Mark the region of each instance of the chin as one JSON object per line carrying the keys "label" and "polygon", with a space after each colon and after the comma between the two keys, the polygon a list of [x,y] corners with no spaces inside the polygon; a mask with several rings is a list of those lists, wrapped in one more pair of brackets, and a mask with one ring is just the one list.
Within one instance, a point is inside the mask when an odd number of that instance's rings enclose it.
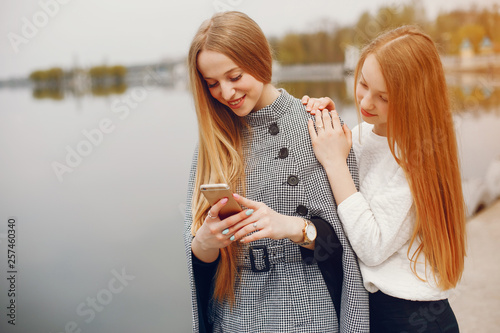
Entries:
{"label": "chin", "polygon": [[245,108],[239,107],[241,108],[235,109],[231,109],[232,112],[239,117],[244,117],[251,113],[252,111]]}
{"label": "chin", "polygon": [[368,117],[362,116],[362,120],[367,123],[369,124],[373,124],[372,120],[371,122],[371,117]]}

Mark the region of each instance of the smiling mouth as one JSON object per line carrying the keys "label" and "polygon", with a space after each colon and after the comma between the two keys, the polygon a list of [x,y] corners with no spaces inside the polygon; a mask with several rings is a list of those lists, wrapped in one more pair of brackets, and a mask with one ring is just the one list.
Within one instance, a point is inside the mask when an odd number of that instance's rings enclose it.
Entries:
{"label": "smiling mouth", "polygon": [[361,112],[364,116],[368,117],[372,117],[377,116],[368,112],[362,108],[361,107]]}
{"label": "smiling mouth", "polygon": [[245,95],[240,98],[236,100],[230,101],[228,101],[228,104],[232,106],[236,106],[237,105],[243,100],[246,95]]}

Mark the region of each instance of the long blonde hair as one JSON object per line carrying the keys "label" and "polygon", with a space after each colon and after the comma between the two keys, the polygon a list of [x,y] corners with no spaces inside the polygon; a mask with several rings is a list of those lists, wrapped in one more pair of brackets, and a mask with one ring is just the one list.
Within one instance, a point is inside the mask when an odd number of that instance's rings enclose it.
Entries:
{"label": "long blonde hair", "polygon": [[[188,56],[188,62],[190,86],[194,99],[198,123],[199,140],[198,149],[198,161],[192,203],[193,220],[191,230],[193,236],[201,226],[210,208],[208,203],[200,192],[200,185],[207,183],[226,183],[230,185],[232,190],[244,195],[245,191],[245,180],[242,131],[246,126],[244,120],[236,115],[227,107],[212,97],[205,81],[197,69],[197,60],[199,53],[205,50],[218,52],[228,57],[244,71],[263,83],[270,83],[272,72],[272,55],[268,42],[259,26],[245,14],[238,12],[225,12],[215,14],[212,18],[203,22],[192,41]],[[234,303],[234,287],[237,273],[236,258],[236,242],[225,248],[221,249],[215,284],[214,297],[219,300],[228,299]]]}
{"label": "long blonde hair", "polygon": [[[392,153],[398,163],[404,170],[413,196],[416,209],[416,222],[408,252],[415,276],[418,257],[423,253],[438,286],[443,290],[455,287],[462,275],[466,251],[465,212],[456,140],[446,83],[440,57],[433,41],[416,26],[404,26],[382,34],[363,49],[355,73],[355,82],[358,82],[361,69],[367,56],[373,54],[379,63],[387,87],[389,99],[388,109],[387,132],[388,142]],[[415,252],[410,255],[410,250],[417,239],[421,242]]]}

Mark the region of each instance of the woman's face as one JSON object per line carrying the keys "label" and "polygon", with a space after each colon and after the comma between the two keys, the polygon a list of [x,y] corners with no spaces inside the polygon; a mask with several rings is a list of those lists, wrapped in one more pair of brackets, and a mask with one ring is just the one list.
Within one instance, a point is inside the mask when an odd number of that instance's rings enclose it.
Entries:
{"label": "woman's face", "polygon": [[356,90],[356,97],[363,120],[370,124],[374,124],[374,133],[383,136],[387,136],[388,101],[388,95],[385,81],[381,71],[380,66],[374,55],[370,54],[365,59],[357,85]]}
{"label": "woman's face", "polygon": [[245,72],[224,54],[212,51],[202,50],[199,54],[197,59],[198,69],[204,78],[212,96],[221,103],[227,106],[237,115],[241,117],[248,115],[250,112],[258,110],[269,104],[263,94],[264,84]]}

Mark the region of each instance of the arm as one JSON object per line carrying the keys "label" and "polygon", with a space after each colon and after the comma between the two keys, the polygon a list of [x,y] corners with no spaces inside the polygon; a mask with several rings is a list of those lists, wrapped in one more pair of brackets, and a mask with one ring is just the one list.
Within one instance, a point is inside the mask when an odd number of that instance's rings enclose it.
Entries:
{"label": "arm", "polygon": [[332,191],[338,204],[338,212],[346,233],[356,254],[367,265],[371,266],[380,264],[405,244],[411,235],[412,229],[410,210],[412,203],[412,197],[403,172],[399,167],[398,173],[381,188],[369,203],[360,192],[358,193],[348,169],[346,160],[352,141],[352,134],[346,125],[341,126],[337,113],[333,111],[331,119],[327,111],[323,111],[321,115],[316,113],[316,127],[320,127],[316,133],[311,120],[308,124],[315,154],[326,171]]}
{"label": "arm", "polygon": [[406,244],[412,235],[414,218],[412,210],[412,196],[403,171],[400,167],[391,178],[387,180],[383,187],[368,201],[362,193],[357,193],[348,198],[338,206],[338,212],[346,233],[355,251],[364,264],[371,266],[379,265]]}
{"label": "arm", "polygon": [[308,126],[314,152],[317,158],[325,169],[333,194],[338,205],[351,195],[357,192],[356,187],[347,164],[347,160],[352,144],[352,134],[347,125],[341,125],[337,112],[324,110],[321,112],[316,113],[316,123],[317,133],[314,127],[313,121],[309,119]]}
{"label": "arm", "polygon": [[[244,224],[237,224],[229,229],[229,235],[234,232],[235,240],[239,240],[243,243],[248,243],[256,240],[265,238],[278,239],[283,239],[287,238],[295,243],[299,243],[303,241],[303,231],[305,223],[303,219],[298,217],[283,215],[276,212],[265,204],[260,202],[256,202],[243,197],[237,194],[234,194],[235,199],[240,205],[251,208],[255,211],[247,220]],[[310,244],[301,246],[308,249],[314,249],[315,241]]]}
{"label": "arm", "polygon": [[[218,213],[227,202],[227,198],[220,199],[209,211],[209,214],[195,236],[192,240],[191,247],[194,256],[203,262],[210,263],[216,260],[219,256],[220,249],[227,246],[232,242],[238,240],[245,243],[264,238],[281,239],[287,238],[296,243],[302,242],[303,238],[303,229],[305,224],[303,218],[282,215],[269,208],[263,203],[253,201],[234,194],[236,201],[241,205],[249,208],[240,212],[223,220],[219,220]],[[314,250],[314,241],[310,244],[301,246]],[[252,235],[247,235],[255,231]]]}

